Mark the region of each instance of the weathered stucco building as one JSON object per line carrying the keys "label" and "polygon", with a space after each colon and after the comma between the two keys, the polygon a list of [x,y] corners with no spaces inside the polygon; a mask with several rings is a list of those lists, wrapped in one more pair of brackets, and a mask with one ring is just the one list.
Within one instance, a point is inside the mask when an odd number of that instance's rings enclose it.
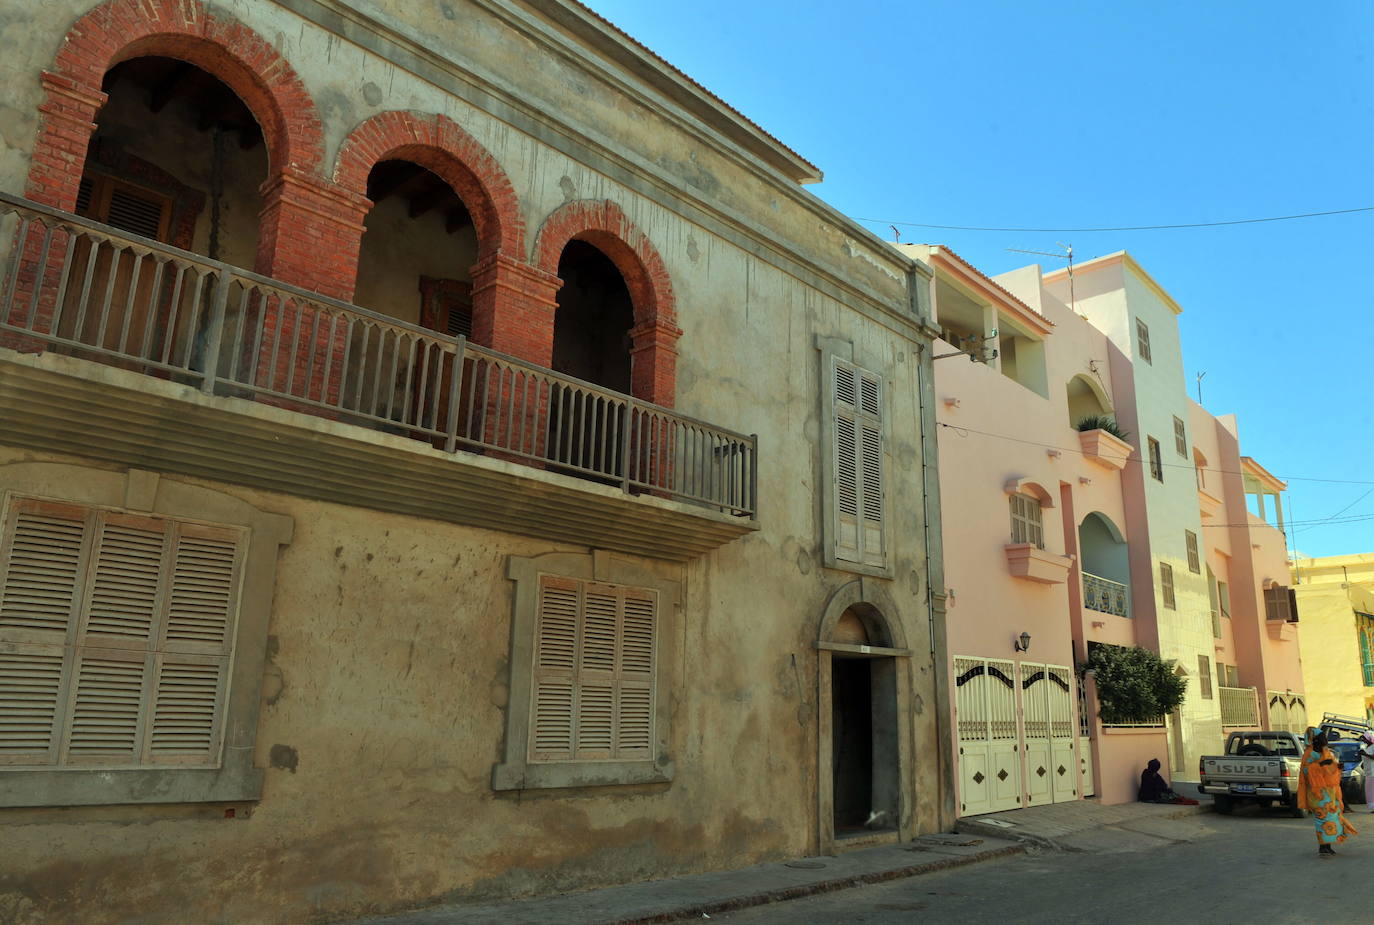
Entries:
{"label": "weathered stucco building", "polygon": [[514,895],[723,867],[935,831],[952,821],[926,271],[803,191],[816,168],[586,8],[561,0],[107,0],[3,3],[6,53],[0,61],[0,493],[0,920],[308,922],[451,897]]}

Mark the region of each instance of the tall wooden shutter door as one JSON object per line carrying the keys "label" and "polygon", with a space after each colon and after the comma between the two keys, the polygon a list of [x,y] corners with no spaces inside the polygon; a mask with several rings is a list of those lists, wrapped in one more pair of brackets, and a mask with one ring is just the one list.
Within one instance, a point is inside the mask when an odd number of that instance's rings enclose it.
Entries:
{"label": "tall wooden shutter door", "polygon": [[836,359],[833,366],[834,444],[835,538],[835,554],[837,558],[849,561],[860,561],[861,482],[860,469],[860,431],[858,419],[858,377],[856,368]]}
{"label": "tall wooden shutter door", "polygon": [[579,759],[609,759],[615,751],[616,685],[617,650],[620,633],[620,611],[618,595],[614,587],[588,583],[584,588],[583,631],[577,689],[576,740],[575,757]]}
{"label": "tall wooden shutter door", "polygon": [[620,685],[618,711],[617,758],[629,760],[647,760],[651,758],[654,738],[654,693],[656,614],[656,596],[651,592],[625,588],[619,669]]}
{"label": "tall wooden shutter door", "polygon": [[536,631],[534,685],[529,748],[531,761],[569,760],[573,757],[574,683],[578,645],[578,629],[580,606],[580,582],[546,577],[541,582]]}
{"label": "tall wooden shutter door", "polygon": [[882,435],[882,398],[881,379],[870,373],[859,371],[860,398],[861,470],[862,553],[864,563],[882,566],[885,562],[884,537],[884,481]]}
{"label": "tall wooden shutter door", "polygon": [[0,551],[0,702],[0,765],[43,765],[56,763],[63,730],[63,701],[68,684],[67,645],[74,628],[88,530],[86,512],[78,507],[20,500],[11,508],[7,533]]}
{"label": "tall wooden shutter door", "polygon": [[149,762],[175,764],[202,763],[218,754],[237,602],[240,547],[233,533],[184,523],[176,529],[167,594],[167,612],[160,655],[154,668],[153,705],[146,754]]}

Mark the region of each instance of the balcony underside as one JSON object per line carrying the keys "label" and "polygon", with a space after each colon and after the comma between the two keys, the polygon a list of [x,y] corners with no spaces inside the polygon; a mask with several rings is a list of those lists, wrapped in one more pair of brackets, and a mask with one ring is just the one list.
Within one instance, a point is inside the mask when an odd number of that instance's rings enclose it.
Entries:
{"label": "balcony underside", "polygon": [[109,463],[199,477],[327,501],[661,559],[687,561],[757,529],[754,520],[645,494],[628,496],[620,489],[485,455],[441,452],[421,442],[238,398],[208,396],[194,388],[79,359],[52,354],[21,354],[0,348],[0,442],[35,450],[68,453]]}

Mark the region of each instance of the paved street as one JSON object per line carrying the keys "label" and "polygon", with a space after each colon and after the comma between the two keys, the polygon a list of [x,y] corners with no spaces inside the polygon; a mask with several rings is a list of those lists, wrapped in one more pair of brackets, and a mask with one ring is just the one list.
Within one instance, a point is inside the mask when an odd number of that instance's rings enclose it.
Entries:
{"label": "paved street", "polygon": [[1311,821],[1245,807],[1230,817],[1208,814],[1173,823],[1175,844],[1152,841],[1149,850],[1129,850],[1122,844],[1082,845],[1083,852],[1046,851],[711,917],[727,923],[910,923],[916,920],[973,924],[1096,923],[1165,925],[1171,921],[1217,925],[1249,921],[1275,925],[1367,923],[1374,920],[1374,902],[1363,889],[1374,866],[1374,818],[1352,806],[1351,820],[1364,834],[1339,847],[1340,856],[1330,861],[1318,860]]}

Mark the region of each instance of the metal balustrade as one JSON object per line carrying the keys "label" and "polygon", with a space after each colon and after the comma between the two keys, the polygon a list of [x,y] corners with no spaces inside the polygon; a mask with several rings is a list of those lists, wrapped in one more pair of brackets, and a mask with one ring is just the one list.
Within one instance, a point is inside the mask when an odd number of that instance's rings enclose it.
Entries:
{"label": "metal balustrade", "polygon": [[1125,617],[1129,616],[1128,606],[1129,590],[1128,585],[1085,572],[1082,572],[1083,583],[1084,607],[1089,610]]}
{"label": "metal balustrade", "polygon": [[208,394],[247,398],[419,440],[447,452],[474,451],[616,486],[629,493],[650,493],[751,518],[756,515],[757,439],[469,343],[465,339],[422,328],[70,214],[0,192],[0,241],[8,246],[0,288],[0,348],[71,355],[193,386]]}
{"label": "metal balustrade", "polygon": [[1220,702],[1222,727],[1259,727],[1259,702],[1257,689],[1252,687],[1218,687],[1218,693]]}

